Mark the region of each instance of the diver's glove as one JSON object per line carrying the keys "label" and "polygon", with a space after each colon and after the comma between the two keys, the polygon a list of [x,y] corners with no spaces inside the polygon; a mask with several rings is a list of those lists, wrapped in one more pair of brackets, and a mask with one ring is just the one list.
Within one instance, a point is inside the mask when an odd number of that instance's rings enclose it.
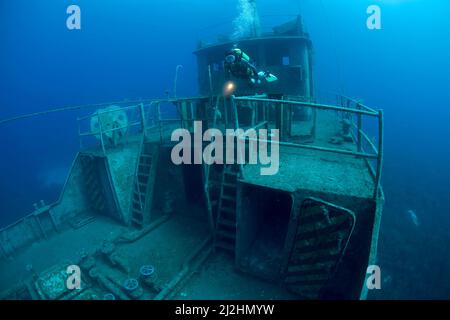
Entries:
{"label": "diver's glove", "polygon": [[258,74],[258,76],[260,79],[264,79],[269,83],[277,81],[278,79],[277,77],[269,72],[260,71]]}

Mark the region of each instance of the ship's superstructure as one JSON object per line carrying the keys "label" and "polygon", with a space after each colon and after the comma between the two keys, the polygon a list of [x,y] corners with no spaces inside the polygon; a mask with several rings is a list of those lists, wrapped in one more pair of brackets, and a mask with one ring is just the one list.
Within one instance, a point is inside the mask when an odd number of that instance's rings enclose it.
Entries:
{"label": "ship's superstructure", "polygon": [[[0,232],[0,291],[3,299],[164,299],[172,298],[261,299],[329,298],[357,299],[365,296],[364,283],[367,267],[375,261],[383,198],[380,184],[383,144],[383,114],[349,98],[339,97],[337,104],[320,104],[314,97],[311,41],[299,17],[293,21],[273,29],[272,33],[262,33],[238,41],[239,47],[259,62],[257,66],[278,76],[278,83],[253,86],[238,79],[232,79],[236,89],[232,95],[223,95],[224,84],[229,80],[223,68],[224,54],[237,42],[225,40],[214,44],[200,44],[195,53],[198,59],[200,97],[185,99],[148,100],[137,103],[124,102],[79,119],[80,152],[76,156],[59,200],[53,204],[37,208],[35,212]],[[279,151],[279,171],[273,175],[260,175],[266,164],[174,164],[171,157],[175,142],[171,138],[172,131],[181,128],[195,135],[200,125],[203,133],[211,127],[224,133],[228,129],[254,131],[256,136],[238,136],[248,153],[253,142],[275,143]],[[82,290],[71,290],[66,286],[67,266],[80,266],[82,278]],[[277,142],[271,135],[260,136],[258,129],[279,130]],[[378,137],[371,140],[363,125],[370,122]],[[193,156],[200,151],[192,147]]]}

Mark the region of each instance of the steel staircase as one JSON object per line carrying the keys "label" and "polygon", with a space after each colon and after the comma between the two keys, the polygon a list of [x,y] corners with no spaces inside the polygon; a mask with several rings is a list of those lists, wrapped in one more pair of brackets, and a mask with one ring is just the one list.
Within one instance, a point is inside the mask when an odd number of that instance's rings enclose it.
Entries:
{"label": "steel staircase", "polygon": [[237,181],[239,173],[238,167],[233,165],[225,165],[223,170],[217,214],[216,227],[214,241],[215,248],[222,249],[234,254],[236,241],[236,207],[237,185]]}
{"label": "steel staircase", "polygon": [[157,160],[156,162],[157,153],[152,145],[144,142],[142,145],[141,151],[139,156],[135,179],[131,204],[131,221],[132,225],[138,228],[141,228],[149,223],[151,206],[152,202],[154,185],[156,176],[155,172]]}
{"label": "steel staircase", "polygon": [[354,213],[344,208],[338,207],[330,203],[318,199],[310,198],[303,201],[301,209],[297,232],[285,276],[285,284],[290,291],[310,299],[317,299],[321,297],[322,290],[325,288],[329,280],[332,279],[343,256],[352,235],[356,219]]}

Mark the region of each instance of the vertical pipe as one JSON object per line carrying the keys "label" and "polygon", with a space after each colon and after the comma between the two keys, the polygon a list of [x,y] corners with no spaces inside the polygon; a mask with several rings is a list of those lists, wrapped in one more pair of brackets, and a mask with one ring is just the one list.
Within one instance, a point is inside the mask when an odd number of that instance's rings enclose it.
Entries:
{"label": "vertical pipe", "polygon": [[212,205],[210,195],[209,177],[210,165],[208,164],[204,164],[205,168],[204,172],[205,176],[204,190],[208,214],[208,220],[209,222],[212,235],[214,236],[215,231],[214,218],[213,219]]}
{"label": "vertical pipe", "polygon": [[97,114],[99,126],[100,134],[100,138],[102,150],[104,155],[106,156],[106,150],[104,144],[103,134],[102,125],[101,121],[100,116],[101,115]]}
{"label": "vertical pipe", "polygon": [[143,137],[145,141],[146,135],[146,123],[145,116],[144,105],[142,102],[139,106],[141,117],[142,123]]}
{"label": "vertical pipe", "polygon": [[377,199],[379,193],[381,176],[383,164],[384,150],[383,152],[384,144],[384,117],[383,110],[379,110],[378,120],[379,122],[379,127],[378,156],[378,160],[376,176],[375,183],[375,189],[374,198]]}
{"label": "vertical pipe", "polygon": [[51,213],[51,208],[48,212],[49,217],[51,222],[53,226],[55,231],[58,232],[59,232],[59,228],[57,222],[53,216],[52,211]]}
{"label": "vertical pipe", "polygon": [[280,102],[279,107],[280,108],[276,108],[277,112],[277,129],[279,129],[279,137],[280,141],[283,141],[284,137],[284,104]]}
{"label": "vertical pipe", "polygon": [[228,108],[227,103],[228,99],[224,96],[223,100],[224,106],[225,122],[224,120],[225,124],[225,128],[228,128]]}
{"label": "vertical pipe", "polygon": [[40,231],[44,239],[47,239],[48,238],[46,233],[41,223],[38,215],[34,214],[33,216],[37,225],[38,225]]}
{"label": "vertical pipe", "polygon": [[[359,114],[357,116],[357,126],[358,130],[357,135],[358,139],[358,152],[361,152],[362,148],[362,133],[361,135],[362,129],[362,116],[363,115]],[[359,102],[357,105],[357,109],[360,110],[361,110],[361,106]]]}
{"label": "vertical pipe", "polygon": [[182,67],[183,69],[183,66],[182,65],[178,65],[176,68],[176,72],[174,82],[174,87],[173,92],[174,98],[177,98],[177,85],[179,72]]}
{"label": "vertical pipe", "polygon": [[[239,129],[239,121],[238,117],[237,106],[235,101],[235,97],[233,94],[231,97],[231,105],[233,110],[234,116],[234,120],[235,130]],[[236,151],[238,159],[238,163],[240,163],[239,167],[240,169],[241,176],[243,176],[243,157],[241,148],[239,148],[240,138],[241,137],[237,137],[237,142],[238,146],[237,148],[238,150]]]}
{"label": "vertical pipe", "polygon": [[[215,227],[212,209],[212,205],[210,197],[210,183],[209,185],[210,172],[211,166],[207,164],[204,164],[205,167],[204,172],[205,177],[203,178],[205,179],[204,186],[204,191],[206,199],[208,212],[208,218],[212,235],[215,236]],[[212,128],[216,129],[217,119],[217,112],[219,108],[220,101],[220,97],[217,97],[215,106],[214,111],[213,124]]]}
{"label": "vertical pipe", "polygon": [[313,110],[313,125],[311,134],[314,140],[316,139],[317,125],[317,113],[318,111],[315,107]]}
{"label": "vertical pipe", "polygon": [[[312,96],[311,91],[312,91],[311,78],[311,72],[310,57],[308,45],[306,43],[304,44],[303,57],[304,81],[304,96],[306,101],[310,101]],[[310,108],[305,107],[304,110],[307,119],[310,120],[312,115],[312,109]]]}
{"label": "vertical pipe", "polygon": [[160,138],[160,142],[162,145],[163,141],[162,124],[161,113],[160,102],[158,102],[157,105],[157,113],[159,126]]}
{"label": "vertical pipe", "polygon": [[181,123],[181,127],[185,129],[187,129],[187,125],[186,118],[187,120],[186,107],[186,102],[184,101],[180,101],[179,103],[180,109]]}
{"label": "vertical pipe", "polygon": [[237,129],[239,128],[239,121],[238,117],[237,106],[235,100],[235,95],[231,96],[231,105],[233,113],[234,121],[234,128]]}
{"label": "vertical pipe", "polygon": [[211,101],[212,103],[213,91],[212,76],[211,69],[211,65],[208,65],[208,71],[209,83],[210,95]]}
{"label": "vertical pipe", "polygon": [[311,82],[310,71],[310,67],[309,54],[308,45],[306,44],[305,43],[304,47],[302,59],[303,60],[304,78],[304,85],[305,83],[304,92],[304,96],[309,99],[311,95],[310,96],[311,90],[311,85],[310,80]]}
{"label": "vertical pipe", "polygon": [[193,128],[194,126],[193,122],[194,116],[194,103],[193,101],[189,101],[188,103],[189,107],[189,117],[188,124],[189,128]]}
{"label": "vertical pipe", "polygon": [[269,127],[269,123],[267,115],[268,103],[266,102],[261,102],[263,117],[262,121],[266,122],[265,123],[265,128],[267,131],[268,133]]}

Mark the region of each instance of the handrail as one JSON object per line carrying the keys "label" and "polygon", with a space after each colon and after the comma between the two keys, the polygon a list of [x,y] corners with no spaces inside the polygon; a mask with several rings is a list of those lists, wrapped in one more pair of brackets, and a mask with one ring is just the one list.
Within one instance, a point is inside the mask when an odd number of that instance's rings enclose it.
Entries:
{"label": "handrail", "polygon": [[276,142],[264,139],[245,137],[239,137],[239,139],[247,139],[250,141],[258,141],[262,142],[267,143],[277,144],[281,146],[292,147],[302,149],[306,149],[326,152],[347,155],[362,158],[374,159],[378,159],[378,155],[360,152],[356,152],[352,151],[333,148],[323,147],[310,145],[287,142],[280,141]]}
{"label": "handrail", "polygon": [[[134,127],[142,127],[143,136],[145,136],[146,128],[145,116],[143,108],[144,108],[144,104],[142,102],[141,104],[133,105],[126,106],[119,109],[113,110],[99,110],[93,114],[77,118],[78,126],[78,134],[80,142],[80,148],[82,145],[82,138],[92,136],[99,136],[100,140],[101,147],[104,155],[106,155],[106,150],[105,143],[103,135],[107,133],[118,131],[124,129],[128,129]],[[122,112],[128,110],[137,111],[140,117],[138,121],[131,122],[125,125],[108,129],[102,129],[102,121],[100,121],[101,116],[107,114],[113,114],[120,111]],[[82,133],[80,124],[82,121],[86,121],[95,118],[95,116],[98,120],[99,129],[94,131],[90,130]],[[152,106],[153,102],[149,104]]]}
{"label": "handrail", "polygon": [[352,124],[352,125],[357,131],[366,141],[374,152],[374,153],[378,155],[379,154],[378,150],[375,145],[370,139],[364,131],[360,129],[353,123]]}
{"label": "handrail", "polygon": [[107,107],[113,105],[123,106],[124,105],[128,105],[151,104],[160,102],[161,103],[166,102],[171,103],[183,101],[195,101],[207,99],[211,97],[203,96],[197,97],[191,97],[163,99],[149,99],[123,100],[93,104],[69,106],[54,108],[42,111],[15,116],[8,118],[0,119],[0,126],[7,123],[50,114],[55,113],[98,108]]}
{"label": "handrail", "polygon": [[306,102],[293,101],[289,100],[267,99],[258,98],[240,97],[233,98],[237,101],[244,101],[263,102],[278,103],[288,105],[294,105],[308,107],[325,110],[330,110],[364,115],[378,117],[378,112],[367,111],[330,105],[321,104]]}
{"label": "handrail", "polygon": [[374,193],[374,198],[376,199],[380,193],[381,184],[381,176],[384,157],[384,149],[383,151],[384,143],[384,115],[383,110],[379,110],[379,118],[378,116],[379,124],[379,144],[378,163],[377,168],[376,177],[375,181],[376,185]]}
{"label": "handrail", "polygon": [[[205,176],[204,191],[207,203],[208,217],[208,218],[210,225],[211,231],[214,238],[215,236],[215,231],[216,231],[214,219],[213,215],[212,206],[210,195],[210,166],[205,166],[205,170],[204,174]],[[217,119],[220,102],[220,98],[218,96],[216,99],[216,103],[214,107],[213,126],[213,128],[215,128],[217,123]],[[224,101],[224,106],[225,104],[225,99]]]}
{"label": "handrail", "polygon": [[141,121],[137,122],[136,122],[129,124],[128,125],[110,129],[105,130],[101,131],[94,131],[96,132],[91,131],[79,134],[80,137],[91,136],[93,136],[98,135],[102,133],[102,134],[119,130],[133,127],[142,125],[141,124]]}
{"label": "handrail", "polygon": [[336,96],[347,100],[348,101],[360,106],[368,111],[376,113],[378,112],[376,110],[365,105],[359,100],[347,96],[342,94],[336,94]]}
{"label": "handrail", "polygon": [[[281,141],[277,142],[279,146],[284,146],[318,151],[353,156],[365,159],[370,171],[371,168],[369,160],[377,160],[377,166],[374,178],[374,199],[376,199],[380,193],[381,183],[380,185],[383,159],[383,145],[384,141],[383,137],[384,123],[383,110],[376,111],[354,100],[347,99],[346,107],[340,106],[297,101],[273,99],[268,99],[252,97],[237,97],[231,96],[231,102],[234,110],[236,107],[236,101],[257,102],[307,107],[315,109],[336,111],[356,115],[358,120],[358,124],[351,123],[357,130],[358,138],[354,141],[357,145],[357,151],[344,150],[340,149]],[[374,117],[378,119],[378,132],[379,136],[377,149],[375,144],[362,129],[362,124],[363,116]],[[374,153],[366,153],[362,147],[363,139],[367,142]],[[351,108],[351,102],[356,103],[356,108]],[[264,140],[247,138],[253,140],[271,142]],[[342,99],[340,104],[345,105]]]}
{"label": "handrail", "polygon": [[110,114],[121,111],[124,111],[140,107],[143,104],[139,104],[135,105],[132,105],[124,107],[119,108],[121,109],[113,110],[99,110],[94,114],[89,115],[77,118],[78,121],[85,120],[89,119],[95,116],[99,117],[100,116],[106,114]]}

